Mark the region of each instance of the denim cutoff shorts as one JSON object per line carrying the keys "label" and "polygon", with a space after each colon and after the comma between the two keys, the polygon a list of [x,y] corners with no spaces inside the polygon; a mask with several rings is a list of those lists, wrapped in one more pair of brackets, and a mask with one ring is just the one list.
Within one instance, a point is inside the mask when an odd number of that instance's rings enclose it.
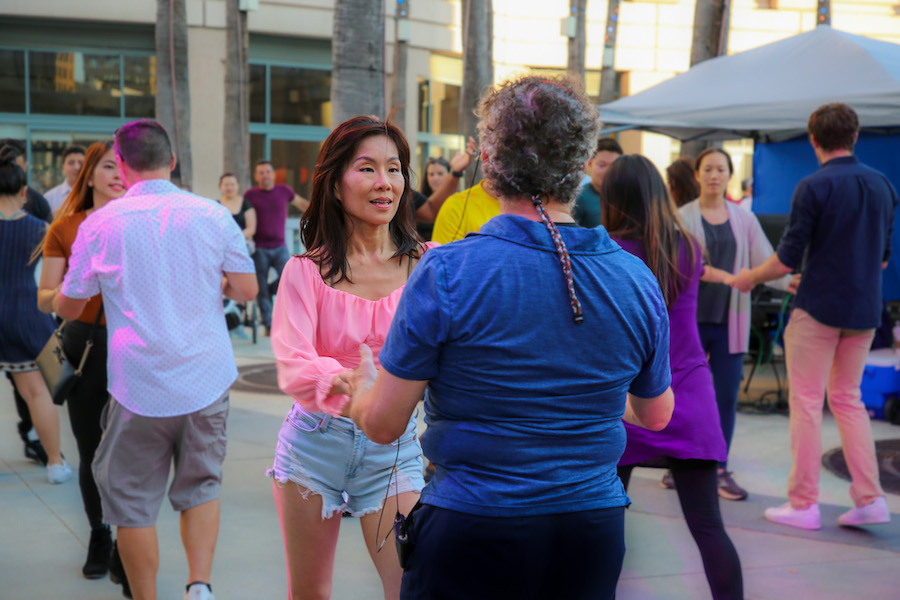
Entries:
{"label": "denim cutoff shorts", "polygon": [[[274,478],[277,484],[296,483],[305,499],[310,493],[322,496],[322,518],[326,519],[338,512],[347,510],[355,517],[379,511],[386,495],[390,478],[389,497],[411,491],[419,492],[424,488],[422,450],[417,435],[415,414],[400,439],[385,445],[373,443],[349,418],[332,416],[319,412],[309,412],[294,403],[280,430],[273,467],[267,471],[267,475]],[[397,471],[390,477],[396,459]]]}

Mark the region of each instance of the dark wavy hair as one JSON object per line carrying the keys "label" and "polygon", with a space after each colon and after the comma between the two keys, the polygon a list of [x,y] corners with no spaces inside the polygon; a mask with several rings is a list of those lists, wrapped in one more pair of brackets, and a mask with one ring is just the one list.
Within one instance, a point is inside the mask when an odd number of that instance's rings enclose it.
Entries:
{"label": "dark wavy hair", "polygon": [[[652,162],[640,155],[623,155],[611,164],[605,175],[602,187],[602,220],[610,235],[622,239],[639,239],[649,267],[656,277],[667,306],[671,306],[693,276],[696,243],[683,224],[659,172]],[[678,259],[683,247],[689,254],[690,273],[678,273]]]}
{"label": "dark wavy hair", "polygon": [[410,183],[410,153],[408,144],[402,131],[392,123],[369,116],[359,116],[347,120],[334,129],[324,143],[318,156],[312,182],[312,189],[309,206],[301,218],[301,237],[307,250],[304,256],[312,259],[319,265],[324,279],[336,281],[348,280],[347,247],[351,232],[350,225],[342,203],[334,193],[342,183],[343,176],[362,140],[372,136],[387,136],[397,148],[405,186],[395,215],[389,225],[389,234],[397,249],[394,257],[406,255],[414,259],[419,258],[421,241],[416,230],[410,206],[412,194]]}

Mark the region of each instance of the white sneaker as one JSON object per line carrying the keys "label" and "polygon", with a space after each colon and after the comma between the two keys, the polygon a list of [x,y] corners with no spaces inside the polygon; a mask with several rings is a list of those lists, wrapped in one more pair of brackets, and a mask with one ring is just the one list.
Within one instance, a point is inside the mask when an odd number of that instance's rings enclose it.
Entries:
{"label": "white sneaker", "polygon": [[808,530],[817,530],[821,528],[820,519],[820,512],[818,504],[813,504],[808,508],[803,510],[793,508],[789,502],[780,506],[766,509],[764,513],[765,518],[770,521],[781,524]]}
{"label": "white sneaker", "polygon": [[69,480],[73,474],[71,468],[65,460],[60,464],[49,464],[47,467],[47,477],[49,482],[53,484],[60,484]]}
{"label": "white sneaker", "polygon": [[209,584],[202,582],[195,582],[190,584],[189,584],[184,595],[184,600],[215,600],[211,591],[211,587]]}
{"label": "white sneaker", "polygon": [[890,513],[886,503],[886,499],[882,496],[867,505],[856,507],[842,514],[838,519],[838,523],[843,526],[855,526],[886,523],[890,522]]}

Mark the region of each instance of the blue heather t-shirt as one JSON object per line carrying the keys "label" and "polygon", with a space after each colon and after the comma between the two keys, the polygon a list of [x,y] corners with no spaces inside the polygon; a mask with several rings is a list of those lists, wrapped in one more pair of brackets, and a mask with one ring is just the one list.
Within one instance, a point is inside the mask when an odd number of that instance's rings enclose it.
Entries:
{"label": "blue heather t-shirt", "polygon": [[501,214],[464,239],[428,251],[408,280],[380,357],[381,365],[397,378],[429,381],[425,404],[427,429],[421,441],[437,472],[421,495],[424,503],[470,514],[493,516],[518,516],[562,513],[628,505],[629,501],[615,471],[626,442],[622,418],[627,391],[648,399],[662,394],[670,384],[667,311],[656,280],[642,261],[621,249],[603,229],[559,228],[570,254],[576,291],[584,311],[584,323],[575,325],[563,273],[548,231],[542,223]]}

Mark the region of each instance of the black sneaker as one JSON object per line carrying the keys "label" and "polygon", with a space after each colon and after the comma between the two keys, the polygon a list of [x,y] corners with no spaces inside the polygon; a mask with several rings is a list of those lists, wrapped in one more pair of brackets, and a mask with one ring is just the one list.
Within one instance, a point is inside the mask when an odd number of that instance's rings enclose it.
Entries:
{"label": "black sneaker", "polygon": [[84,577],[88,579],[97,579],[105,576],[109,569],[109,564],[113,545],[110,530],[105,527],[92,530],[88,550],[87,558],[82,570]]}
{"label": "black sneaker", "polygon": [[675,485],[673,476],[671,470],[667,469],[664,474],[660,482],[660,486],[666,489],[675,489]]}
{"label": "black sneaker", "polygon": [[726,471],[718,472],[718,493],[720,497],[730,500],[737,501],[745,500],[748,496],[747,491],[742,488],[735,482],[731,476],[731,472]]}
{"label": "black sneaker", "polygon": [[117,547],[117,542],[113,542],[112,549],[108,565],[110,580],[115,584],[121,584],[123,596],[127,598],[132,598],[130,587]]}
{"label": "black sneaker", "polygon": [[33,460],[46,467],[48,463],[48,456],[43,446],[39,440],[24,440],[24,454],[26,458]]}

